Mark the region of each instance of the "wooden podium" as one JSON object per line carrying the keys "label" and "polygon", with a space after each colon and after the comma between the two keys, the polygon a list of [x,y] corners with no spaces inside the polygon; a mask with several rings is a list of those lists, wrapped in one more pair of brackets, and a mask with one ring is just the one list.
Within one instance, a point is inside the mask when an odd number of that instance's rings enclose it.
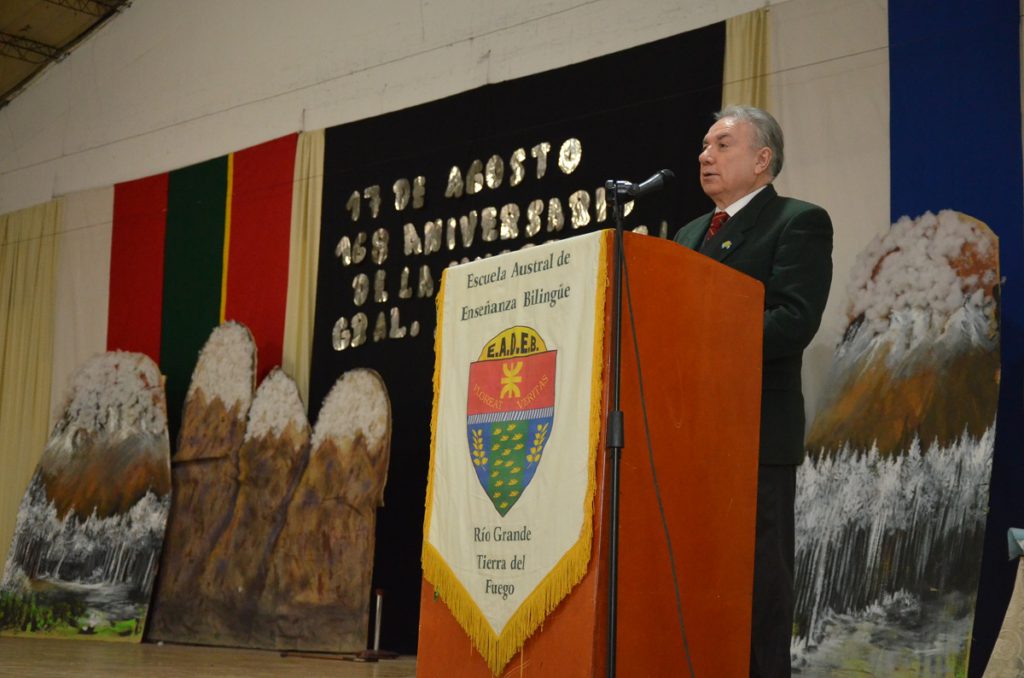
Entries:
{"label": "wooden podium", "polygon": [[[667,240],[625,233],[625,248],[655,466],[674,554],[688,645],[696,676],[746,676],[749,669],[749,643],[760,402],[763,289],[759,282]],[[688,673],[669,556],[650,467],[628,304],[624,292],[623,309],[621,406],[625,417],[626,440],[622,455],[620,504],[617,674],[621,676],[682,676]],[[586,575],[505,667],[502,675],[539,677],[605,676],[608,622],[609,501],[604,432],[597,459],[593,554]],[[493,674],[429,583],[422,581],[417,676],[489,677]],[[611,340],[611,278],[606,306],[603,410],[607,415]],[[612,246],[607,271],[613,276]]]}

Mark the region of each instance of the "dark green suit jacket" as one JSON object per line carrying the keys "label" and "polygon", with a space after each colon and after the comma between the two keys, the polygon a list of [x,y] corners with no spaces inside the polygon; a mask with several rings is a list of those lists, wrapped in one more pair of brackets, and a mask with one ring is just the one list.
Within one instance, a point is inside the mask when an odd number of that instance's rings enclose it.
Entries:
{"label": "dark green suit jacket", "polygon": [[[825,209],[806,202],[778,196],[773,186],[769,185],[723,226],[705,249],[707,255],[762,282],[765,288],[762,391],[760,439],[760,464],[798,464],[803,460],[805,419],[801,382],[802,353],[816,332],[827,300],[832,274],[832,223]],[[699,251],[710,223],[712,212],[687,223],[675,236],[675,242]]]}

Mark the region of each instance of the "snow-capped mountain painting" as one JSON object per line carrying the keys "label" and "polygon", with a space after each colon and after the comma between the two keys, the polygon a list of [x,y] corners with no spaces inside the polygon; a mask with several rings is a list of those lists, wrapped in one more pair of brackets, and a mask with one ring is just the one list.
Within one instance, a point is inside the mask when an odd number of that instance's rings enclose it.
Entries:
{"label": "snow-capped mountain painting", "polygon": [[314,428],[309,425],[295,382],[279,368],[273,369],[255,391],[256,355],[252,335],[244,325],[229,321],[214,329],[200,355],[189,390],[173,468],[175,496],[148,635],[148,639],[201,644],[338,652],[356,652],[366,648],[375,540],[376,511],[382,502],[390,458],[391,413],[387,390],[378,373],[360,368],[342,374],[324,401]]}
{"label": "snow-capped mountain painting", "polygon": [[135,353],[104,353],[88,361],[74,374],[62,414],[53,431],[21,503],[12,543],[0,585],[0,633],[7,635],[34,634],[53,636],[79,636],[110,640],[140,641],[159,559],[171,497],[171,484],[165,398],[160,371],[148,357]]}
{"label": "snow-capped mountain painting", "polygon": [[999,376],[998,285],[998,241],[986,225],[966,215],[948,210],[900,220],[859,254],[848,283],[848,327],[835,352],[827,384],[807,437],[808,459],[798,472],[796,577],[798,595],[793,644],[794,667],[801,675],[824,676],[855,670],[864,675],[952,676],[965,674],[981,558],[993,447]]}

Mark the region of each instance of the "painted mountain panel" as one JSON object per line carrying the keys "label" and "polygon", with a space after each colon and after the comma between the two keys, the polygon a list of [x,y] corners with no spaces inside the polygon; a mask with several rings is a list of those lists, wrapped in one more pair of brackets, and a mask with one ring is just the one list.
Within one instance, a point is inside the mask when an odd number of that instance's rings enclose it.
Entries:
{"label": "painted mountain panel", "polygon": [[267,582],[260,603],[260,613],[269,623],[254,628],[253,635],[258,646],[343,652],[365,650],[374,558],[377,508],[382,505],[390,458],[391,415],[386,389],[380,375],[371,370],[357,369],[344,373],[324,400],[313,435],[309,461],[287,510],[287,518],[271,556]]}
{"label": "painted mountain panel", "polygon": [[175,492],[168,523],[166,542],[154,596],[149,635],[156,639],[194,642],[200,635],[201,618],[196,613],[196,602],[199,598],[199,578],[206,566],[209,555],[231,520],[238,491],[238,458],[252,401],[256,375],[256,345],[249,330],[239,323],[227,322],[214,329],[200,353],[185,402],[183,420],[172,470]]}
{"label": "painted mountain panel", "polygon": [[239,488],[230,522],[210,554],[199,580],[199,586],[205,641],[220,644],[254,646],[251,633],[263,623],[257,616],[257,606],[265,585],[269,560],[281,531],[295,487],[308,462],[311,432],[294,381],[278,368],[270,373],[257,390],[250,413],[245,435],[238,457]]}
{"label": "painted mountain panel", "polygon": [[174,467],[175,497],[149,634],[150,639],[215,645],[348,652],[366,649],[377,508],[381,504],[390,456],[391,412],[386,390],[378,373],[360,368],[343,374],[324,402],[316,428],[311,431],[294,381],[279,369],[272,370],[253,395],[256,359],[251,333],[240,323],[228,322],[214,330],[201,353],[188,394]]}
{"label": "painted mountain panel", "polygon": [[85,363],[73,376],[63,408],[21,504],[13,540],[0,586],[0,633],[139,641],[146,618],[150,595],[157,570],[171,498],[171,485],[165,397],[161,376],[153,360],[139,353],[113,352],[99,355]]}
{"label": "painted mountain panel", "polygon": [[797,604],[793,664],[805,675],[826,676],[855,670],[870,675],[956,676],[965,675],[980,566],[992,459],[1000,367],[998,313],[998,241],[986,225],[966,215],[946,210],[900,220],[859,254],[848,285],[848,327],[835,353],[824,394],[808,435],[808,459],[798,472],[797,515]]}

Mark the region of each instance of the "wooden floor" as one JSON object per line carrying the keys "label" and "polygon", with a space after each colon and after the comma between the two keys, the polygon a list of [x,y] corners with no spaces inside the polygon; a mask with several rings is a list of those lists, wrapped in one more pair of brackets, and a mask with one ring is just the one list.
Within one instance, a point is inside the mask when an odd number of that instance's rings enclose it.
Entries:
{"label": "wooden floor", "polygon": [[337,655],[287,654],[283,657],[280,652],[165,644],[136,644],[90,641],[0,637],[0,676],[45,677],[139,676],[145,678],[193,678],[214,677],[218,678],[282,676],[360,678],[413,678],[416,673],[416,657],[404,657],[376,662],[357,662],[341,660]]}

